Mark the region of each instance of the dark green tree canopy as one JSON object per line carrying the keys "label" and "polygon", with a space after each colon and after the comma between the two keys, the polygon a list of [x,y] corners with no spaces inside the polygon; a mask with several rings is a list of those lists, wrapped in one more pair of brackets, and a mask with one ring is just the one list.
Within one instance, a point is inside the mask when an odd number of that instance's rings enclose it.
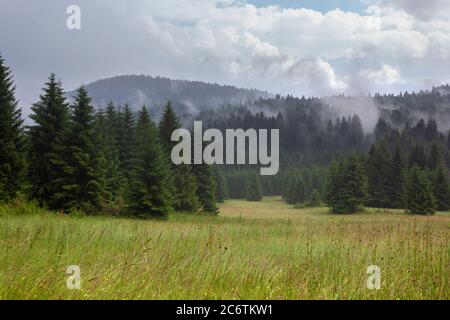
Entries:
{"label": "dark green tree canopy", "polygon": [[68,128],[69,112],[61,82],[56,80],[55,74],[51,74],[48,81],[45,86],[38,102],[32,105],[30,118],[34,121],[34,125],[30,127],[30,179],[33,189],[32,196],[38,199],[41,204],[48,205],[55,192],[51,186],[53,180],[57,179],[58,169],[55,165],[55,160],[58,162],[56,153],[64,146],[64,140],[66,132]]}
{"label": "dark green tree canopy", "polygon": [[15,97],[15,87],[10,69],[6,66],[2,57],[0,55],[0,202],[12,200],[24,186],[24,181],[26,165],[25,152],[25,140],[22,123],[21,112]]}

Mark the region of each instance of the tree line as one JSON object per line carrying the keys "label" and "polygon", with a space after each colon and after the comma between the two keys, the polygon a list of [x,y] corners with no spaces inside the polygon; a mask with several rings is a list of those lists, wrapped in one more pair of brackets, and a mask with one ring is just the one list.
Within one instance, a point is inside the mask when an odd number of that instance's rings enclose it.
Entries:
{"label": "tree line", "polygon": [[127,214],[143,217],[163,217],[172,211],[217,213],[215,176],[208,165],[188,165],[176,166],[170,161],[171,133],[182,126],[170,103],[166,104],[160,123],[154,123],[144,105],[136,115],[128,106],[115,106],[111,103],[104,109],[95,110],[84,86],[78,89],[71,104],[66,100],[61,81],[51,74],[37,102],[32,105],[30,118],[34,121],[32,125],[24,126],[18,102],[15,97],[15,88],[11,72],[0,56],[0,202],[10,202],[20,194],[38,201],[40,205],[49,209],[67,212],[78,210],[90,214],[100,213]]}
{"label": "tree line", "polygon": [[443,211],[450,211],[450,186],[448,170],[443,160],[436,151],[437,146],[431,148],[430,154],[426,154],[421,146],[415,146],[406,158],[402,155],[399,144],[391,154],[382,143],[372,146],[368,154],[364,156],[353,155],[332,163],[330,171],[326,201],[333,213],[344,214],[356,212],[366,206],[380,208],[405,209],[412,214],[433,215],[436,210]]}

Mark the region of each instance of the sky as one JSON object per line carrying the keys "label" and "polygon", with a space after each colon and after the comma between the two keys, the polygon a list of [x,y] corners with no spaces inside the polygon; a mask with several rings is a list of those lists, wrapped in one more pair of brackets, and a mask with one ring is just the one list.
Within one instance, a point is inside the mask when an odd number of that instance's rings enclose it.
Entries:
{"label": "sky", "polygon": [[[55,72],[67,90],[107,77],[126,74],[138,74],[219,83],[264,90],[273,93],[324,97],[338,94],[359,95],[378,92],[415,91],[450,82],[450,4],[448,0],[239,0],[38,0],[0,0],[0,53],[13,71],[18,97],[26,115],[32,102],[37,101],[40,91],[51,72]],[[70,30],[66,27],[67,7],[74,4],[81,8],[81,30]]]}

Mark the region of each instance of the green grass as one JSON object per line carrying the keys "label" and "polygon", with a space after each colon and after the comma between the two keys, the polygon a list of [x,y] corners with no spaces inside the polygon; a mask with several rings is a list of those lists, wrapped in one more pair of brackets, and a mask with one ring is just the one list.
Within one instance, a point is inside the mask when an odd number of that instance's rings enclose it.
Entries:
{"label": "green grass", "polygon": [[[222,205],[220,217],[173,214],[168,221],[150,221],[104,217],[67,216],[45,212],[31,204],[0,207],[0,299],[450,299],[450,242],[450,215],[444,212],[431,217],[408,216],[401,212],[369,209],[359,214],[343,216],[329,215],[327,208],[295,209],[276,198],[268,198],[259,203],[231,200]],[[81,290],[69,290],[66,286],[66,270],[68,265],[80,265],[82,274]],[[366,270],[369,265],[377,265],[381,267],[382,285],[381,290],[369,290],[366,285],[367,277]]]}

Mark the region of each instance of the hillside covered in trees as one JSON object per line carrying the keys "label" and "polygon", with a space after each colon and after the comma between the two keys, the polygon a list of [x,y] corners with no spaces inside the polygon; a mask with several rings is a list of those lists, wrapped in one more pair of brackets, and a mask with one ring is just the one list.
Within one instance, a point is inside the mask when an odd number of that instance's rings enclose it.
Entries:
{"label": "hillside covered in trees", "polygon": [[[198,81],[176,80],[160,77],[155,77],[140,75],[123,75],[96,81],[85,86],[93,105],[97,107],[101,107],[111,102],[117,105],[128,105],[136,113],[141,105],[146,105],[152,115],[158,120],[162,113],[164,105],[170,100],[174,109],[183,120],[190,120],[192,116],[204,109],[213,109],[230,104],[234,105],[250,103],[260,98],[266,98],[271,96],[266,92],[249,89],[243,89],[232,86],[213,84]],[[70,101],[75,92],[68,92],[66,96]]]}

